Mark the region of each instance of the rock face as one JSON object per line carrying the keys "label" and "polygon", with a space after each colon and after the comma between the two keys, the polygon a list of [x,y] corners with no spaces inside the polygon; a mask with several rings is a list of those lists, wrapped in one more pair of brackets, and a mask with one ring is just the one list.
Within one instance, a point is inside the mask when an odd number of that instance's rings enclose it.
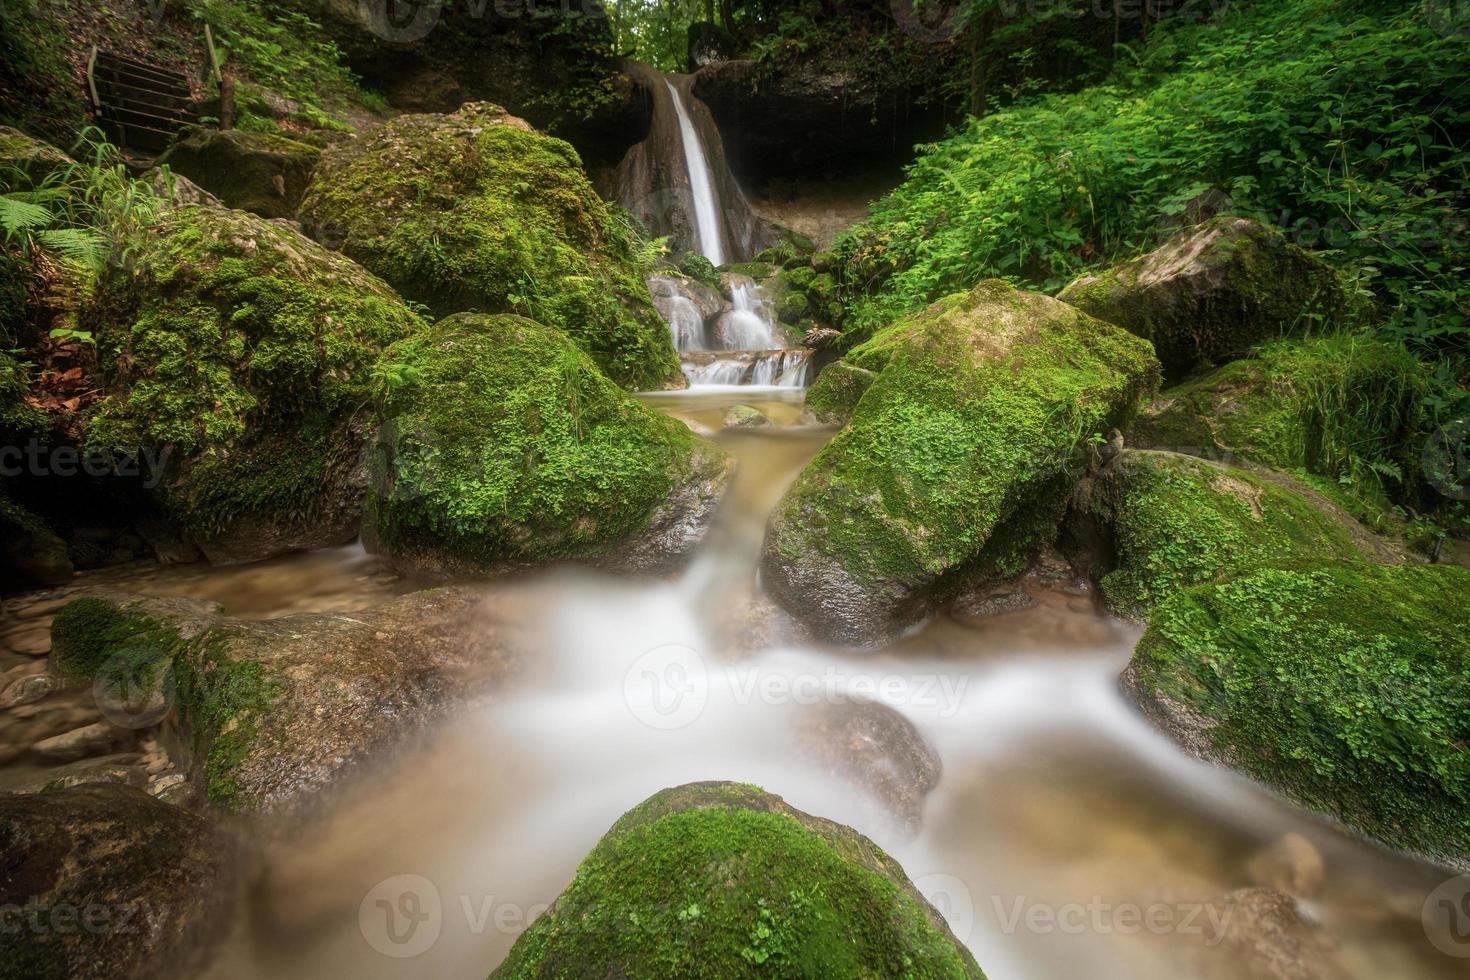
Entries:
{"label": "rock face", "polygon": [[1465,748],[1470,716],[1465,684],[1470,657],[1470,569],[1436,565],[1385,566],[1339,562],[1310,570],[1258,569],[1226,582],[1185,589],[1157,606],[1125,676],[1125,685],[1149,718],[1199,756],[1232,765],[1305,806],[1333,816],[1355,830],[1388,845],[1463,872],[1470,869],[1470,755]]}
{"label": "rock face", "polygon": [[71,578],[74,568],[65,543],[34,514],[0,494],[0,567],[0,589],[14,589],[62,584]]}
{"label": "rock face", "polygon": [[170,211],[142,242],[135,266],[110,265],[82,322],[97,336],[99,364],[108,390],[88,421],[84,439],[90,447],[142,458],[143,477],[170,518],[216,563],[249,561],[292,550],[337,545],[353,538],[359,522],[363,488],[362,453],[369,372],[382,348],[422,326],[388,285],[284,225],[233,210],[187,207]]}
{"label": "rock face", "polygon": [[445,707],[489,687],[509,665],[493,616],[480,607],[481,596],[468,590],[442,589],[412,594],[366,612],[336,615],[305,614],[264,621],[227,619],[213,602],[179,599],[150,599],[118,594],[81,598],[64,608],[53,625],[53,663],[58,672],[81,678],[119,674],[147,679],[175,700],[180,739],[193,753],[191,777],[209,802],[220,807],[293,816],[359,765],[422,731]]}
{"label": "rock face", "polygon": [[[1421,453],[1434,427],[1426,402],[1454,396],[1435,383],[1426,367],[1403,348],[1356,336],[1337,336],[1269,344],[1252,360],[1239,361],[1169,390],[1142,410],[1127,435],[1130,445],[1171,450],[1227,460],[1237,457],[1280,470],[1302,470],[1324,478],[1357,499],[1381,506],[1389,499],[1427,509],[1442,501],[1425,480]],[[1397,477],[1385,478],[1384,471],[1397,472]]]}
{"label": "rock face", "polygon": [[519,939],[493,977],[614,976],[764,976],[774,972],[802,975],[857,976],[984,977],[973,959],[892,859],[866,838],[845,826],[805,814],[752,786],[729,783],[696,783],[661,791],[621,817],[581,865],[571,885]]}
{"label": "rock face", "polygon": [[824,367],[814,383],[807,389],[805,408],[817,422],[828,424],[845,424],[852,416],[860,399],[878,376],[876,372],[839,360]]}
{"label": "rock face", "polygon": [[1120,615],[1142,620],[1153,605],[1188,586],[1213,581],[1262,564],[1343,560],[1396,562],[1404,555],[1391,541],[1375,536],[1334,503],[1281,473],[1252,471],[1168,452],[1125,450],[1094,476],[1083,481],[1074,493],[1068,523],[1070,540],[1093,553],[1093,569],[1110,610]]}
{"label": "rock face", "polygon": [[490,104],[470,104],[451,115],[403,115],[361,138],[325,151],[302,207],[301,219],[308,233],[331,248],[338,248],[441,317],[464,311],[522,313],[566,332],[616,381],[628,387],[657,388],[683,385],[668,329],[654,307],[645,282],[649,271],[635,250],[634,235],[593,191],[574,150]]}
{"label": "rock face", "polygon": [[1080,469],[1075,456],[1086,438],[1127,420],[1156,387],[1158,366],[1145,342],[1054,300],[989,280],[967,294],[955,294],[885,330],[849,353],[842,363],[876,374],[847,425],[811,463],[777,506],[768,525],[762,562],[762,581],[775,598],[825,638],[850,643],[879,641],[919,619],[961,579],[1003,578],[1019,574],[1054,533]]}
{"label": "rock face", "polygon": [[184,176],[231,208],[247,210],[266,218],[294,218],[321,151],[316,147],[279,136],[236,130],[225,131],[196,129],[174,144],[156,163]]}
{"label": "rock face", "polygon": [[687,427],[640,404],[602,375],[590,358],[560,332],[518,316],[460,314],[390,349],[385,360],[406,366],[413,379],[382,391],[381,421],[364,532],[366,546],[409,568],[438,575],[472,575],[546,561],[581,558],[632,570],[661,570],[678,564],[702,538],[733,465],[718,447],[690,434]]}
{"label": "rock face", "polygon": [[1158,249],[1101,274],[1081,277],[1063,290],[1057,298],[1152,341],[1168,378],[1176,380],[1199,368],[1242,356],[1261,341],[1337,325],[1349,317],[1356,303],[1332,268],[1260,224],[1240,217],[1218,217],[1185,230]]}
{"label": "rock face", "polygon": [[134,787],[112,785],[55,789],[39,795],[0,795],[0,851],[6,856],[0,881],[0,957],[5,975],[43,980],[93,980],[194,975],[212,943],[226,933],[236,895],[236,844],[228,835],[199,816],[158,801]]}
{"label": "rock face", "polygon": [[[732,60],[706,65],[696,72],[693,93],[708,105],[724,136],[732,168],[742,179],[758,183],[775,176],[808,175],[851,167],[856,160],[870,166],[893,162],[907,148],[938,136],[943,131],[938,104],[920,105],[931,93],[917,77],[912,86],[891,82],[884,83],[862,75],[857,59],[845,65],[831,62],[818,50],[774,69],[751,60]],[[907,39],[896,31],[889,41],[896,48],[903,48]],[[925,60],[934,69],[941,67],[931,51]],[[908,40],[909,47],[925,47]]]}
{"label": "rock face", "polygon": [[72,158],[59,149],[43,141],[35,139],[9,126],[0,126],[0,163],[21,169],[32,183],[38,183],[54,171],[73,164]]}

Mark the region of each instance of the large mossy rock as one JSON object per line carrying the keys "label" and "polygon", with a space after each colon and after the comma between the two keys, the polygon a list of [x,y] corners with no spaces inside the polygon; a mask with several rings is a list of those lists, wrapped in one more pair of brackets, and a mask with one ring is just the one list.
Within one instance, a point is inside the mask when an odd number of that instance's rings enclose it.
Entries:
{"label": "large mossy rock", "polygon": [[714,782],[689,784],[659,792],[620,818],[578,869],[573,881],[557,900],[520,938],[493,977],[624,976],[628,977],[901,976],[920,978],[984,977],[976,963],[895,862],[869,840],[848,827],[803,813],[753,786]]}
{"label": "large mossy rock", "polygon": [[382,420],[364,529],[364,543],[410,569],[437,575],[472,575],[560,559],[583,559],[636,571],[661,571],[679,563],[703,537],[733,464],[718,446],[693,436],[685,425],[646,407],[609,380],[565,334],[520,316],[459,314],[389,349],[384,361],[403,371],[405,379],[380,391]]}
{"label": "large mossy rock", "polygon": [[0,165],[20,170],[31,183],[39,183],[54,172],[75,164],[73,159],[61,150],[50,144],[32,137],[12,127],[0,125]]}
{"label": "large mossy rock", "polygon": [[1261,341],[1339,325],[1351,319],[1356,301],[1333,268],[1257,222],[1237,217],[1218,217],[1185,230],[1154,251],[1102,273],[1080,277],[1061,292],[1058,298],[1151,341],[1169,379],[1178,379],[1199,368],[1242,356]]}
{"label": "large mossy rock", "polygon": [[843,363],[877,374],[858,400],[849,423],[811,463],[777,506],[768,525],[762,563],[763,583],[776,599],[826,638],[861,644],[885,638],[922,617],[931,603],[961,579],[1002,578],[1023,572],[1032,554],[1052,537],[1079,472],[1077,451],[1092,437],[1126,421],[1157,386],[1159,368],[1146,342],[1065,304],[991,280],[964,294],[955,294],[886,329],[849,353]]}
{"label": "large mossy rock", "polygon": [[231,836],[198,815],[157,800],[136,788],[115,785],[70,787],[37,794],[0,794],[0,962],[0,975],[31,980],[111,980],[196,975],[212,945],[224,936],[237,910],[239,846]]}
{"label": "large mossy rock", "polygon": [[1188,586],[1222,579],[1243,570],[1275,562],[1352,560],[1394,562],[1404,557],[1394,544],[1371,533],[1329,499],[1282,474],[1240,468],[1168,452],[1127,450],[1110,461],[1098,474],[1083,481],[1074,494],[1068,526],[1078,543],[1091,543],[1104,598],[1113,612],[1132,618],[1143,618],[1152,606]]}
{"label": "large mossy rock", "polygon": [[170,210],[139,244],[133,262],[108,266],[82,322],[95,334],[107,392],[86,421],[87,444],[133,456],[140,451],[169,461],[157,490],[166,513],[216,563],[254,560],[282,552],[344,543],[357,533],[365,481],[363,462],[369,400],[369,373],[383,348],[423,326],[389,286],[337,253],[331,252],[285,225],[239,211],[197,206]]}
{"label": "large mossy rock", "polygon": [[302,614],[260,622],[225,617],[216,603],[189,599],[152,599],[124,594],[100,594],[75,600],[59,613],[53,625],[52,668],[65,677],[114,683],[126,678],[173,701],[177,708],[171,719],[192,756],[191,777],[208,802],[222,808],[290,816],[301,812],[367,760],[375,759],[419,733],[449,707],[494,685],[511,664],[497,619],[478,594],[464,589],[439,589],[411,594],[366,611],[340,615]]}
{"label": "large mossy rock", "polygon": [[572,146],[537,132],[494,105],[470,103],[451,115],[403,115],[364,137],[326,151],[300,211],[303,224],[312,236],[352,257],[440,317],[464,311],[523,313],[568,333],[616,381],[628,387],[655,389],[682,383],[669,331],[654,307],[645,282],[649,271],[636,253],[633,233],[595,193]]}
{"label": "large mossy rock", "polygon": [[1470,666],[1470,570],[1446,565],[1381,565],[1341,563],[1308,569],[1267,568],[1180,592],[1155,608],[1124,681],[1147,715],[1197,755],[1237,767],[1299,803],[1332,816],[1371,838],[1461,871],[1470,870]]}
{"label": "large mossy rock", "polygon": [[1348,334],[1266,344],[1253,359],[1238,361],[1167,391],[1143,410],[1127,434],[1130,444],[1230,460],[1240,458],[1285,471],[1302,470],[1330,484],[1333,492],[1376,508],[1391,500],[1415,506],[1434,505],[1433,490],[1425,484],[1421,454],[1433,427],[1427,404],[1431,400],[1448,401],[1454,396],[1435,381],[1427,367],[1402,347]]}
{"label": "large mossy rock", "polygon": [[319,148],[280,136],[237,130],[221,131],[201,128],[192,131],[175,143],[156,162],[187,178],[231,208],[243,209],[267,218],[294,218],[321,153]]}

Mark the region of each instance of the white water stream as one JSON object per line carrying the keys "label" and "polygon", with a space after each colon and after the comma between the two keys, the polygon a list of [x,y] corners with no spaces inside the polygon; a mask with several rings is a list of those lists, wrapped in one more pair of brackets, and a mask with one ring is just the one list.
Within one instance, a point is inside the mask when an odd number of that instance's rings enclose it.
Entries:
{"label": "white water stream", "polygon": [[[744,389],[647,395],[650,404],[714,429],[730,404],[750,402],[778,423],[770,429],[724,431],[718,439],[741,463],[718,524],[690,569],[677,582],[644,581],[586,572],[547,573],[492,587],[501,607],[520,611],[526,625],[517,645],[527,669],[488,703],[465,709],[414,752],[374,774],[337,804],[317,827],[272,849],[267,877],[211,980],[353,978],[484,978],[500,961],[523,927],[565,887],[578,863],[621,814],[660,788],[692,780],[724,779],[756,782],[802,809],[852,825],[885,846],[942,912],[993,980],[1181,980],[1258,980],[1240,949],[1219,943],[1200,902],[1252,884],[1251,854],[1288,833],[1300,834],[1322,858],[1324,879],[1300,906],[1337,948],[1336,964],[1313,976],[1377,980],[1463,979],[1465,961],[1448,959],[1429,944],[1417,920],[1426,895],[1447,876],[1361,844],[1238,777],[1192,761],[1138,717],[1116,688],[1137,632],[1100,614],[1087,597],[1040,591],[1034,609],[969,623],[941,616],[889,648],[860,654],[768,639],[767,617],[752,612],[761,535],[769,509],[831,431],[800,427],[801,392]],[[914,827],[904,822],[863,781],[813,750],[800,733],[844,692],[883,701],[912,723],[938,754],[943,770]],[[359,914],[379,883],[404,875],[434,897],[434,939],[412,958],[385,956],[375,917]],[[904,771],[900,755],[881,742],[866,771]],[[1152,909],[1166,930],[1140,928],[1129,915]]]}
{"label": "white water stream", "polygon": [[715,266],[723,265],[725,261],[718,205],[705,152],[683,102],[681,94],[673,84],[665,80],[678,118],[682,146],[695,210],[696,228],[698,234],[700,251]]}

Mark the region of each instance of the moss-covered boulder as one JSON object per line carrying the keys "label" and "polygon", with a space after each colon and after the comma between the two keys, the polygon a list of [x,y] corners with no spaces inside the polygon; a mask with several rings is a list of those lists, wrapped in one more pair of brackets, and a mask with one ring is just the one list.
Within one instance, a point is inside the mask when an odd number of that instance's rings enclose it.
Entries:
{"label": "moss-covered boulder", "polygon": [[311,174],[322,154],[319,148],[281,136],[238,130],[223,131],[197,127],[172,145],[156,162],[187,178],[231,208],[247,210],[267,218],[293,218],[298,210]]}
{"label": "moss-covered boulder", "polygon": [[776,599],[826,638],[861,643],[881,639],[921,618],[960,579],[1002,578],[1022,573],[1033,553],[1052,538],[1080,471],[1077,452],[1090,438],[1126,421],[1157,386],[1158,366],[1146,342],[1068,305],[991,280],[964,294],[955,294],[884,330],[846,355],[845,364],[876,374],[845,427],[810,464],[775,509],[768,526],[762,563],[763,582]]}
{"label": "moss-covered boulder", "polygon": [[1142,619],[1154,605],[1188,586],[1222,579],[1243,570],[1272,562],[1354,560],[1394,562],[1403,556],[1393,543],[1370,532],[1330,500],[1280,473],[1252,471],[1169,452],[1127,450],[1110,461],[1095,477],[1085,479],[1074,494],[1068,528],[1074,541],[1090,543],[1104,599],[1115,614]]}
{"label": "moss-covered boulder", "polygon": [[74,568],[66,545],[39,517],[0,492],[0,590],[16,590],[41,586],[52,586],[66,582],[73,576]]}
{"label": "moss-covered boulder", "polygon": [[493,977],[625,976],[629,977],[902,976],[921,978],[984,977],[976,963],[896,863],[868,839],[845,826],[806,814],[753,786],[729,783],[695,783],[661,791],[621,817],[577,870],[574,880],[550,908],[522,935]]}
{"label": "moss-covered boulder", "polygon": [[476,102],[451,115],[403,115],[364,137],[325,151],[300,212],[303,225],[313,237],[344,252],[441,317],[463,311],[522,313],[568,333],[614,380],[628,387],[653,389],[683,384],[667,326],[654,308],[645,281],[650,271],[638,254],[633,233],[595,193],[570,145],[542,134],[493,105]]}
{"label": "moss-covered boulder", "polygon": [[851,418],[859,400],[872,384],[877,375],[874,371],[860,367],[843,360],[839,360],[824,367],[814,383],[806,391],[805,408],[816,422],[828,424],[844,424]]}
{"label": "moss-covered boulder", "polygon": [[1470,870],[1470,705],[1465,678],[1470,675],[1470,569],[1438,565],[1380,565],[1343,563],[1308,569],[1266,568],[1178,593],[1155,608],[1124,680],[1149,717],[1198,755],[1237,767],[1305,806],[1333,816],[1359,832],[1396,848],[1463,871]]}
{"label": "moss-covered boulder", "polygon": [[98,594],[73,601],[58,614],[52,626],[52,669],[66,677],[150,685],[177,705],[170,721],[191,753],[191,778],[209,804],[235,810],[295,814],[366,761],[379,756],[423,729],[447,707],[494,684],[510,665],[495,618],[480,606],[480,595],[463,589],[438,589],[408,595],[372,609],[347,615],[304,614],[264,621],[228,619],[214,602],[188,599],[151,599],[123,594]]}
{"label": "moss-covered boulder", "polygon": [[18,169],[31,183],[38,183],[54,172],[74,164],[72,158],[55,146],[27,135],[13,127],[0,125],[0,166]]}
{"label": "moss-covered boulder", "polygon": [[516,315],[459,314],[393,347],[383,356],[387,369],[400,377],[379,388],[381,428],[363,535],[368,547],[411,569],[440,575],[473,575],[558,559],[581,559],[641,571],[662,570],[680,562],[703,537],[733,465],[720,448],[691,434],[686,426],[646,407],[609,380],[566,334]]}
{"label": "moss-covered boulder", "polygon": [[1339,325],[1351,320],[1358,302],[1333,268],[1259,223],[1238,217],[1217,217],[1185,230],[1156,250],[1100,274],[1082,276],[1063,290],[1058,297],[1093,315],[1119,325],[1152,342],[1168,378],[1177,379],[1201,367],[1240,357],[1263,340]]}
{"label": "moss-covered boulder", "polygon": [[359,524],[365,477],[362,464],[370,406],[369,373],[382,349],[423,325],[390,287],[341,255],[327,250],[287,226],[238,211],[198,206],[170,210],[138,245],[134,262],[108,266],[82,323],[96,335],[100,366],[108,390],[87,419],[85,438],[90,446],[132,454],[141,449],[169,460],[157,492],[168,515],[217,563],[251,560],[299,548],[323,547],[351,540]]}
{"label": "moss-covered boulder", "polygon": [[203,969],[214,944],[228,932],[241,891],[239,841],[199,815],[159,801],[134,787],[111,785],[54,789],[40,794],[0,794],[0,853],[5,854],[0,884],[0,974],[34,980],[92,980],[195,975]]}
{"label": "moss-covered boulder", "polygon": [[1226,459],[1241,458],[1282,470],[1307,472],[1332,493],[1357,501],[1354,511],[1363,515],[1391,500],[1418,506],[1434,505],[1433,490],[1425,485],[1421,452],[1434,426],[1427,405],[1431,399],[1445,401],[1453,396],[1434,380],[1428,368],[1403,347],[1349,334],[1265,345],[1253,359],[1235,362],[1170,390],[1142,410],[1127,435],[1131,444]]}

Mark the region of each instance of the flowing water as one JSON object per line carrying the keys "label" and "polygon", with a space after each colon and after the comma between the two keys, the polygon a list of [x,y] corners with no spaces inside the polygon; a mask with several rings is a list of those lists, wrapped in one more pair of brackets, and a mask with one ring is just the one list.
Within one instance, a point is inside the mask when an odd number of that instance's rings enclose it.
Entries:
{"label": "flowing water", "polygon": [[724,265],[723,238],[719,221],[719,206],[704,149],[683,102],[680,92],[671,82],[665,80],[677,115],[684,157],[693,198],[700,252],[715,266]]}
{"label": "flowing water", "polygon": [[[1201,902],[1252,883],[1249,856],[1287,834],[1301,835],[1325,864],[1323,883],[1301,907],[1337,945],[1347,975],[1365,980],[1465,977],[1464,964],[1433,949],[1418,924],[1426,894],[1447,875],[1374,850],[1291,808],[1243,778],[1191,761],[1132,712],[1116,686],[1138,632],[1102,616],[1087,596],[1036,589],[1036,607],[970,623],[942,615],[889,648],[859,654],[782,641],[760,596],[755,567],[766,517],[784,489],[832,432],[801,425],[800,391],[745,388],[645,396],[652,406],[713,429],[735,402],[754,404],[777,424],[758,430],[725,430],[716,437],[741,464],[720,519],[692,566],[675,582],[562,571],[495,584],[532,623],[522,642],[523,673],[486,703],[468,706],[417,748],[352,787],[316,826],[269,851],[267,872],[212,976],[218,978],[483,977],[500,961],[526,923],[559,893],[582,858],[622,813],[660,788],[692,780],[724,779],[756,782],[800,808],[852,825],[882,844],[944,913],[992,979],[1242,977]],[[856,770],[836,765],[803,735],[811,719],[848,704],[854,694],[882,701],[910,722],[937,753],[942,774],[912,819],[902,819]],[[185,591],[238,598],[252,615],[268,615],[273,582],[279,607],[356,608],[398,588],[357,552],[343,549],[253,568],[199,573]],[[414,875],[436,938],[410,959],[392,958],[371,899],[380,881]],[[873,766],[906,758],[894,745],[878,744]],[[1157,928],[1139,929],[1128,910],[1155,910]],[[305,601],[303,582],[333,583]]]}

